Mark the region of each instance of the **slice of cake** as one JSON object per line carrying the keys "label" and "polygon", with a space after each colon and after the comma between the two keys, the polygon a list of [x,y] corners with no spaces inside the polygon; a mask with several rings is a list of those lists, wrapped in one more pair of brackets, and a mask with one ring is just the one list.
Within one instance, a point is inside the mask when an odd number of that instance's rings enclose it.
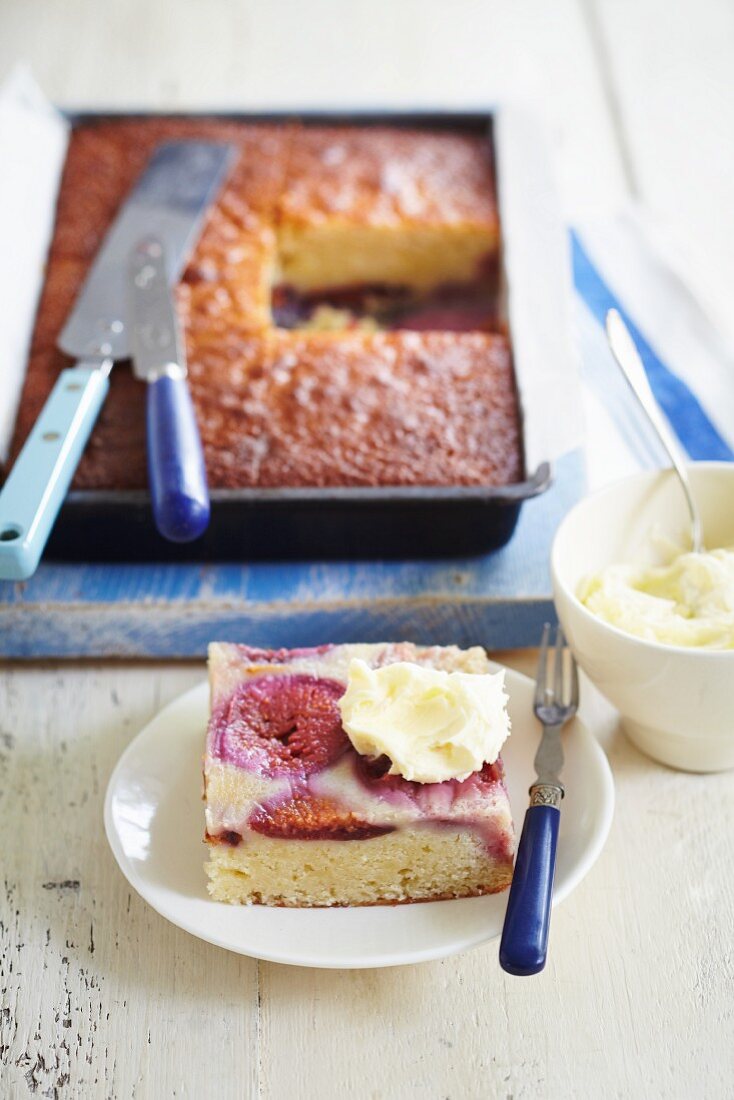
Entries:
{"label": "slice of cake", "polygon": [[[388,757],[357,753],[344,728],[340,707],[353,661],[368,672],[396,663],[467,674],[463,681],[486,681],[490,666],[483,649],[425,648],[402,644],[324,646],[318,649],[266,651],[225,643],[210,646],[211,711],[204,764],[209,891],[216,900],[297,907],[376,904],[466,897],[504,890],[512,877],[513,827],[500,757],[463,777],[436,782],[415,782],[395,773]],[[505,712],[501,685],[494,705]]]}
{"label": "slice of cake", "polygon": [[504,337],[486,334],[405,333],[368,335],[353,333],[338,339],[325,335],[275,337],[266,344],[258,338],[225,340],[200,351],[191,361],[190,380],[212,485],[231,487],[435,485],[504,485],[522,477],[519,421],[509,347]]}
{"label": "slice of cake", "polygon": [[279,256],[282,281],[300,289],[376,283],[403,284],[428,288],[450,282],[472,282],[497,253],[499,232],[490,144],[486,137],[384,127],[316,127],[297,130],[291,147],[285,185],[279,205]]}

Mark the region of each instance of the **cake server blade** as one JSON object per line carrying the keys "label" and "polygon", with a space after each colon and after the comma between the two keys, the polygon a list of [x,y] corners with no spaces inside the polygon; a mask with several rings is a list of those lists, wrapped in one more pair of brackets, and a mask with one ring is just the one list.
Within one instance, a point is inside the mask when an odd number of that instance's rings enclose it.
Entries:
{"label": "cake server blade", "polygon": [[74,368],[62,371],[0,493],[0,579],[23,580],[34,574],[53,525],[109,388],[109,374],[114,361],[129,357],[131,349],[127,314],[129,297],[127,288],[131,248],[144,237],[153,233],[164,243],[169,284],[177,281],[209,207],[225,177],[234,157],[234,147],[219,143],[180,140],[159,146],[108,232],[58,341],[61,351],[80,360]]}
{"label": "cake server blade", "polygon": [[160,144],[108,232],[58,340],[59,348],[72,357],[108,355],[114,360],[126,358],[131,354],[130,333],[126,318],[128,298],[128,276],[131,249],[143,238],[155,234],[165,249],[169,284],[177,283],[190,251],[200,232],[205,214],[218,192],[230,165],[233,151],[231,146],[217,143],[194,141],[179,141]]}

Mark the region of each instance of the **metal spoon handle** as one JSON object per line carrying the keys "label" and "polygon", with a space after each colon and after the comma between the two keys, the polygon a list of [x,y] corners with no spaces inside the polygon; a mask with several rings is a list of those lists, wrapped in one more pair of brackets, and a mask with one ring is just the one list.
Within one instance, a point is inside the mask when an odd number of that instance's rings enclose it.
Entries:
{"label": "metal spoon handle", "polygon": [[698,552],[703,549],[702,524],[689,481],[687,470],[687,456],[667,423],[650,386],[640,355],[629,331],[617,310],[611,308],[606,315],[606,329],[608,342],[616,361],[667,453],[678,475],[685,495],[691,522],[693,549]]}

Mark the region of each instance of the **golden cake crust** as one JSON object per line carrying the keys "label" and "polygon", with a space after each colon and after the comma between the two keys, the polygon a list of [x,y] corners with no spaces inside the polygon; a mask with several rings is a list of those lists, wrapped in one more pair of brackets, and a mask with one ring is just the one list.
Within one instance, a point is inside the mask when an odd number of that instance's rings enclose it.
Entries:
{"label": "golden cake crust", "polygon": [[[264,359],[252,356],[247,367],[235,352],[225,380],[222,373],[213,387],[204,372],[192,374],[192,389],[200,418],[209,464],[217,484],[236,486],[350,486],[476,484],[497,485],[519,480],[522,475],[519,457],[518,418],[508,344],[503,337],[486,334],[287,334],[257,346]],[[227,412],[236,406],[236,418]]]}
{"label": "golden cake crust", "polygon": [[481,137],[381,127],[319,127],[300,129],[294,136],[280,209],[280,221],[306,225],[335,222],[400,228],[413,225],[432,225],[444,228],[468,223],[483,228],[496,237],[498,230],[498,217],[492,181],[492,166],[489,142]]}

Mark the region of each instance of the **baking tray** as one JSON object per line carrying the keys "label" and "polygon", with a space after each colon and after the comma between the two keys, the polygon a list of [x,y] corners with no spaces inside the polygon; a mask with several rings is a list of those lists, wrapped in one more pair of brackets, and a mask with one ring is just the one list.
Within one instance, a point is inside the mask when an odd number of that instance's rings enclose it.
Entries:
{"label": "baking tray", "polygon": [[[106,562],[395,558],[486,554],[506,544],[513,534],[523,503],[547,490],[552,481],[552,450],[547,448],[548,382],[567,372],[569,386],[574,384],[565,320],[569,275],[563,227],[538,132],[525,116],[504,108],[500,111],[447,112],[441,111],[380,112],[286,111],[270,113],[215,112],[169,114],[165,117],[221,119],[233,121],[433,128],[483,135],[493,144],[501,235],[501,318],[508,327],[522,422],[524,481],[500,487],[383,487],[213,490],[211,524],[205,536],[193,543],[178,546],[161,538],[153,525],[147,492],[72,490],[65,501],[47,547],[47,560]],[[68,115],[72,126],[94,121],[150,117],[140,112],[81,112]]]}

